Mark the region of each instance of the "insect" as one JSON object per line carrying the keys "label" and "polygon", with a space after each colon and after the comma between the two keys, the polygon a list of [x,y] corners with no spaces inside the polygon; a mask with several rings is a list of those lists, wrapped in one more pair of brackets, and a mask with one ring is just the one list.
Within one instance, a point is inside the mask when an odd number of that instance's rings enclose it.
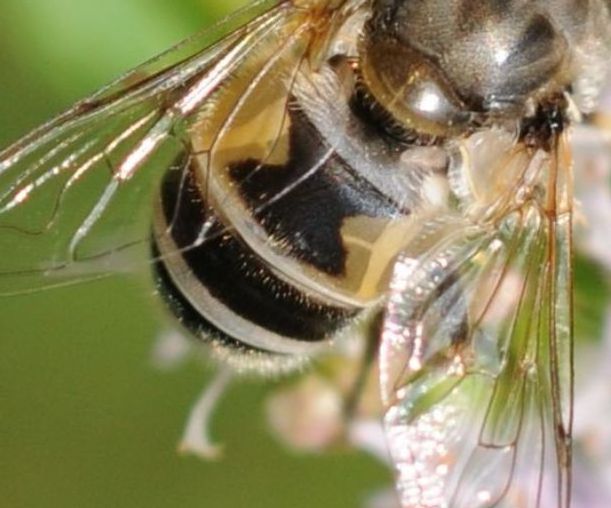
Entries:
{"label": "insect", "polygon": [[572,365],[572,251],[573,191],[570,128],[593,114],[607,70],[611,44],[610,5],[602,0],[579,1],[351,0],[260,0],[210,32],[195,37],[133,71],[0,153],[0,244],[18,254],[0,261],[0,294],[8,296],[97,279],[147,257],[165,303],[181,323],[209,345],[216,356],[238,368],[267,372],[292,370],[328,348],[335,335],[357,329],[355,323],[372,321],[379,365],[385,424],[401,505],[407,507],[570,506],[571,493]]}

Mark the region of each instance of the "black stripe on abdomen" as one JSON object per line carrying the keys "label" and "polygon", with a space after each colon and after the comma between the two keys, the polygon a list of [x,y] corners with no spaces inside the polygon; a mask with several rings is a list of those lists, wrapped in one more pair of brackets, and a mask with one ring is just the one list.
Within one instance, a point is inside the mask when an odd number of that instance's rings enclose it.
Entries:
{"label": "black stripe on abdomen", "polygon": [[[265,344],[276,344],[281,337],[291,341],[315,343],[329,338],[355,311],[326,304],[294,287],[282,279],[232,231],[217,220],[209,220],[214,214],[204,202],[191,168],[168,171],[162,184],[155,228],[156,248],[160,253],[157,269],[161,289],[173,310],[190,329],[200,335],[208,331],[256,348],[277,352],[277,348]],[[260,328],[257,332],[236,331],[235,320],[239,318]],[[206,234],[206,241],[194,247],[206,220],[214,224]],[[215,305],[201,305],[204,297]]]}

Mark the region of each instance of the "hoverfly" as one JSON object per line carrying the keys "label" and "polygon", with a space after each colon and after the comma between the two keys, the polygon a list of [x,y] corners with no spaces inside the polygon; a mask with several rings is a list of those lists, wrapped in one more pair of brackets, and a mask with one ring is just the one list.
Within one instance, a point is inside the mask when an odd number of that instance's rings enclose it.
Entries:
{"label": "hoverfly", "polygon": [[234,367],[268,372],[292,370],[327,349],[334,336],[366,328],[357,324],[372,322],[370,340],[377,344],[385,426],[402,507],[451,508],[545,506],[569,507],[571,497],[572,361],[572,229],[574,208],[570,126],[589,121],[608,71],[611,42],[611,5],[603,0],[496,1],[434,0],[259,0],[212,31],[193,38],[126,75],[0,153],[0,244],[18,254],[0,261],[3,297],[97,279],[147,255],[163,298],[180,322]]}

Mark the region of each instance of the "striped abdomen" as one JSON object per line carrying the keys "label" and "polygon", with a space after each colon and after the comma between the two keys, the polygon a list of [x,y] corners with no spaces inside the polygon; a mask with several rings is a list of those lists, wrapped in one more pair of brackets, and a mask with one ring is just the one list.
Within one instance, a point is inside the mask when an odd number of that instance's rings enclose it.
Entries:
{"label": "striped abdomen", "polygon": [[398,217],[405,216],[398,206],[329,147],[305,113],[292,107],[274,153],[266,159],[242,157],[231,160],[226,157],[220,167],[211,156],[193,158],[188,165],[168,171],[162,183],[154,226],[156,241],[155,248],[161,256],[157,268],[163,293],[181,320],[198,335],[214,338],[226,345],[277,355],[313,353],[362,309],[369,307],[380,297],[394,252],[393,241]]}

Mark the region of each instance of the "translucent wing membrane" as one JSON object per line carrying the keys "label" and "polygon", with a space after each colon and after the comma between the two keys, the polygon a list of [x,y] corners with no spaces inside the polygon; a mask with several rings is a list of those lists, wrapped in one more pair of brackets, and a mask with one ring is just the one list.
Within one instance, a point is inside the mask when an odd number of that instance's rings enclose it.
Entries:
{"label": "translucent wing membrane", "polygon": [[[171,168],[182,172],[197,158],[207,169],[235,139],[235,126],[260,113],[271,97],[287,106],[292,81],[311,40],[312,14],[306,10],[297,10],[288,2],[260,1],[210,31],[187,41],[169,52],[137,69],[0,153],[0,251],[11,253],[0,260],[0,294],[9,295],[96,278],[129,267],[131,260],[149,259],[150,227],[155,197],[161,176]],[[229,30],[235,30],[215,44],[209,45]],[[254,21],[240,27],[244,20],[260,14]],[[268,122],[282,122],[282,114]]]}
{"label": "translucent wing membrane", "polygon": [[[499,507],[565,507],[569,504],[572,391],[572,329],[570,276],[571,226],[569,169],[558,165],[560,154],[535,163],[536,155],[525,162],[517,149],[513,156],[501,163],[508,169],[517,159],[523,175],[514,187],[498,185],[495,196],[476,195],[476,184],[491,184],[490,178],[501,179],[498,164],[484,181],[470,178],[478,172],[477,163],[456,170],[454,189],[462,200],[457,210],[447,210],[433,220],[423,220],[395,267],[381,342],[382,392],[386,407],[385,423],[403,507],[468,508]],[[471,213],[490,198],[495,202],[487,218]]]}
{"label": "translucent wing membrane", "polygon": [[[571,178],[564,138],[559,135],[551,152],[521,144],[513,133],[491,127],[436,146],[413,146],[369,126],[375,108],[343,86],[360,80],[353,58],[366,13],[363,2],[275,2],[264,0],[208,33],[192,39],[130,73],[0,154],[0,253],[11,253],[0,258],[0,297],[95,279],[194,249],[235,227],[238,237],[273,269],[282,270],[289,280],[351,310],[378,302],[378,285],[385,283],[397,249],[401,253],[394,267],[380,345],[380,368],[386,430],[404,508],[567,507],[570,496],[570,445],[572,409]],[[265,212],[283,199],[285,207],[305,210],[306,232],[316,236],[319,220],[310,229],[310,203],[334,205],[329,182],[338,183],[335,193],[368,193],[371,210],[345,196],[346,210],[329,210],[333,254],[350,244],[352,250],[336,263],[322,258],[326,243],[296,270],[288,253],[306,243],[280,218],[269,232]],[[177,260],[175,280],[188,271]],[[343,281],[347,269],[358,274]],[[243,26],[243,20],[261,14]]]}

